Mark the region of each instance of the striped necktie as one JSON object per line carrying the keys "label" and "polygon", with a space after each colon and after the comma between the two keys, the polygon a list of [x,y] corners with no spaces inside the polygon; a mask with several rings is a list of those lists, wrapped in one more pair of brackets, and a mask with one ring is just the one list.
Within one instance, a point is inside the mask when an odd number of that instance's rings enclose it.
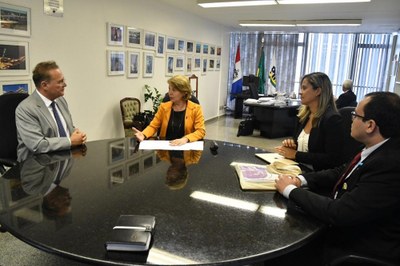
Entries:
{"label": "striped necktie", "polygon": [[334,197],[339,188],[344,182],[345,179],[351,171],[357,164],[360,161],[361,157],[361,152],[359,152],[353,159],[348,166],[345,171],[339,179],[337,183],[336,183],[332,192],[333,196],[334,194]]}

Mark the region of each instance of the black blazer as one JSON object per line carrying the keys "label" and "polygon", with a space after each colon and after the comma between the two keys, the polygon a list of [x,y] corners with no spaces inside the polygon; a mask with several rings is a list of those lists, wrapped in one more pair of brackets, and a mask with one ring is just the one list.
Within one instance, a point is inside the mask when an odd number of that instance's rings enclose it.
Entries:
{"label": "black blazer", "polygon": [[[315,170],[329,169],[335,167],[344,163],[343,153],[344,137],[344,130],[341,115],[332,108],[328,108],[325,113],[321,118],[317,127],[311,129],[309,139],[308,148],[308,152],[297,152],[295,160],[300,163],[311,164]],[[293,137],[297,145],[298,137],[308,121],[308,119],[303,123],[298,123]]]}
{"label": "black blazer", "polygon": [[[368,156],[353,172],[346,181],[347,188],[340,188],[336,201],[307,190],[296,188],[290,194],[290,200],[309,214],[329,225],[326,241],[327,245],[325,255],[329,258],[351,253],[375,257],[393,261],[400,266],[400,138],[392,138],[385,143]],[[325,187],[332,190],[346,165],[334,169],[304,174],[310,190],[315,191]]]}
{"label": "black blazer", "polygon": [[339,109],[343,107],[350,106],[352,106],[352,103],[356,102],[356,96],[352,90],[348,90],[340,95],[336,101],[336,107]]}

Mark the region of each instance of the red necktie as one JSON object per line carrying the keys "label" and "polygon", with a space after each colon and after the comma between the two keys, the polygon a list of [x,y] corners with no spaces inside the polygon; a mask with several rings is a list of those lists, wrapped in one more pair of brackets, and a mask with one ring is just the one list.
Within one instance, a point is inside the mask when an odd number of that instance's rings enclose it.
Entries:
{"label": "red necktie", "polygon": [[336,192],[345,179],[346,177],[357,164],[360,161],[361,157],[361,152],[359,152],[353,159],[348,166],[345,171],[339,179],[337,183],[335,185],[333,190],[333,194],[334,196]]}

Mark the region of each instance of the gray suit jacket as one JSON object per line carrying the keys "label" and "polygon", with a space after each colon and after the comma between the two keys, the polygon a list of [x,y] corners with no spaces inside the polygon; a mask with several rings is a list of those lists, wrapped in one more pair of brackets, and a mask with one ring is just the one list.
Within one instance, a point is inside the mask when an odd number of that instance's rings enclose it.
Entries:
{"label": "gray suit jacket", "polygon": [[[27,157],[29,153],[45,153],[53,151],[69,149],[71,147],[69,139],[66,137],[58,137],[58,130],[57,125],[45,104],[36,91],[34,91],[30,96],[20,103],[16,110],[16,122],[18,142],[17,155],[18,153],[18,161],[22,161]],[[70,133],[74,132],[74,128],[71,115],[66,101],[63,97],[59,97],[56,101],[59,108],[64,118]]]}

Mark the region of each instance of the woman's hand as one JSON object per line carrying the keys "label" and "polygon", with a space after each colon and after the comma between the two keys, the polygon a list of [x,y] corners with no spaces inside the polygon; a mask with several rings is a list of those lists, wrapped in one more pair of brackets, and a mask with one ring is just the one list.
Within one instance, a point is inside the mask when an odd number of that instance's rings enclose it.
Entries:
{"label": "woman's hand", "polygon": [[139,142],[143,141],[145,138],[144,134],[139,130],[134,127],[132,127],[132,129],[134,132],[134,134],[136,138]]}
{"label": "woman's hand", "polygon": [[294,140],[292,139],[286,139],[282,141],[282,146],[285,147],[291,148],[293,149],[297,149],[297,146]]}
{"label": "woman's hand", "polygon": [[279,147],[275,147],[276,152],[281,155],[288,159],[290,159],[295,160],[296,156],[296,154],[297,150],[293,148],[289,148],[284,146],[277,146]]}
{"label": "woman's hand", "polygon": [[170,141],[170,145],[173,146],[180,146],[185,144],[189,142],[189,141],[186,137],[182,137],[184,138],[177,139]]}

